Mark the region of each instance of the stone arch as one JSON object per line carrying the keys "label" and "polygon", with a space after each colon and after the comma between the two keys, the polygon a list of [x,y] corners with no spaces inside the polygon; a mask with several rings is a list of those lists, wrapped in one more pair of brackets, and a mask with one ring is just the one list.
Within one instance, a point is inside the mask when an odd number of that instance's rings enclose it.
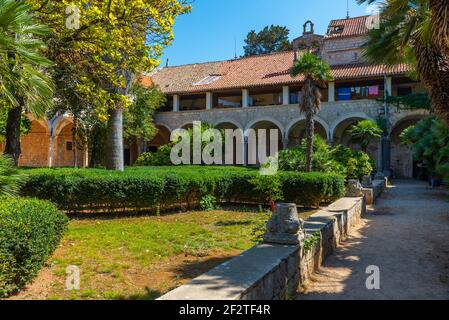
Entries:
{"label": "stone arch", "polygon": [[[348,114],[340,118],[334,122],[331,128],[333,143],[335,145],[343,145],[350,148],[354,150],[360,150],[360,146],[351,142],[350,140],[350,136],[348,133],[348,129],[353,125],[362,120],[370,120],[375,122],[375,120],[369,116],[364,113],[354,113]],[[367,149],[367,153],[375,162],[378,169],[381,164],[381,160],[379,159],[380,145],[380,139],[375,139],[370,144]]]}
{"label": "stone arch", "polygon": [[[299,146],[300,142],[305,136],[305,122],[306,120],[304,116],[302,116],[294,120],[287,126],[285,132],[288,138],[288,147],[295,147]],[[315,117],[315,133],[320,135],[322,137],[327,141],[330,139],[329,129],[329,125],[325,121],[319,117]]]}
{"label": "stone arch", "polygon": [[[224,126],[232,127],[234,129],[242,129],[243,131],[243,126],[238,122],[232,119],[225,118],[225,119],[220,120],[215,122],[215,126],[216,128],[220,128]],[[227,128],[222,128],[225,129],[229,129]]]}
{"label": "stone arch", "polygon": [[400,140],[400,136],[403,131],[410,126],[426,118],[429,114],[421,113],[412,113],[398,119],[392,126],[390,132],[390,165],[395,177],[400,178],[422,178],[426,175],[419,163],[414,160],[413,156],[413,152],[410,146],[403,145]]}
{"label": "stone arch", "polygon": [[330,128],[330,134],[332,135],[332,139],[334,139],[336,135],[336,130],[343,125],[348,122],[351,122],[351,120],[359,121],[362,120],[370,120],[374,121],[376,120],[362,112],[353,112],[355,113],[351,113],[343,115],[333,122]]}
{"label": "stone arch", "polygon": [[273,118],[272,118],[266,117],[268,118],[259,118],[252,121],[247,124],[244,131],[246,137],[247,135],[248,137],[248,130],[253,129],[257,124],[264,123],[271,123],[275,125],[280,132],[280,136],[283,137],[285,132],[284,127],[279,121]]}
{"label": "stone arch", "polygon": [[147,142],[146,145],[146,152],[156,152],[160,147],[169,143],[170,143],[171,130],[166,126],[162,124],[156,124],[156,128],[158,131],[155,136],[152,140]]}
{"label": "stone arch", "polygon": [[[261,119],[250,122],[247,127],[244,134],[248,143],[247,149],[248,165],[259,165],[265,159],[260,159],[259,154],[259,147],[260,143],[264,143],[265,149],[266,150],[265,157],[274,156],[274,152],[284,149],[283,140],[284,142],[284,133],[282,125],[278,121],[271,119]],[[278,130],[278,134],[277,149],[271,152],[272,144],[270,140],[270,133],[272,129]],[[259,129],[263,129],[267,130],[266,135],[266,142],[259,141]],[[254,130],[254,135],[252,130],[252,129]],[[256,163],[253,163],[255,159]]]}
{"label": "stone arch", "polygon": [[26,167],[45,167],[49,165],[50,153],[50,130],[45,120],[37,119],[30,115],[26,115],[31,122],[31,128],[30,132],[26,135],[21,137],[21,149],[22,151],[19,160],[19,166]]}
{"label": "stone arch", "polygon": [[73,137],[73,129],[74,123],[72,117],[62,117],[61,121],[56,122],[53,130],[52,167],[59,167],[82,166],[85,164],[85,152],[77,147]]}

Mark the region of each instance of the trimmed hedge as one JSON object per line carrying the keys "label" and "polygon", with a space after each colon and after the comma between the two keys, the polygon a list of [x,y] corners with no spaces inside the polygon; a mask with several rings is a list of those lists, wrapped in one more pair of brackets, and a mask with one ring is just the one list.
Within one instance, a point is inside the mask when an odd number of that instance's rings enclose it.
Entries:
{"label": "trimmed hedge", "polygon": [[[182,166],[178,167],[155,167],[129,168],[122,172],[117,172],[95,169],[91,170],[77,169],[42,169],[26,170],[30,177],[22,190],[22,195],[29,196],[52,201],[61,209],[71,212],[98,211],[137,211],[158,208],[163,209],[175,207],[197,207],[203,196],[214,195],[218,201],[238,203],[266,203],[266,196],[256,191],[251,179],[259,175],[258,170],[238,167],[223,167]],[[321,173],[309,173],[279,172],[285,200],[309,207],[334,200],[343,195],[344,191],[344,178],[340,175]]]}
{"label": "trimmed hedge", "polygon": [[53,204],[46,201],[31,199],[2,199],[0,202],[0,297],[4,297],[19,290],[35,277],[49,256],[59,243],[68,221],[66,215],[59,211]]}

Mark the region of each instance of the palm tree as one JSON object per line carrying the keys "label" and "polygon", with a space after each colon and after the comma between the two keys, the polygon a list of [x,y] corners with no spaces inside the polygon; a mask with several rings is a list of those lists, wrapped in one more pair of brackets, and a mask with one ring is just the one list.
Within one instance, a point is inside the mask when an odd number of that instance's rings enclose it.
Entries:
{"label": "palm tree", "polygon": [[[433,110],[437,114],[449,125],[449,110],[448,105],[449,87],[449,76],[449,2],[445,0],[387,0],[381,8],[381,18],[380,28],[370,31],[369,40],[365,49],[365,58],[372,62],[390,65],[401,63],[407,63],[415,66],[418,73],[428,90]],[[371,4],[376,0],[358,0],[359,3]]]}
{"label": "palm tree", "polygon": [[306,135],[307,139],[306,162],[306,171],[311,173],[312,169],[313,146],[314,138],[314,131],[315,127],[314,120],[315,115],[319,112],[321,104],[321,97],[320,87],[324,87],[326,82],[332,81],[331,71],[329,66],[326,62],[316,55],[307,51],[299,59],[295,61],[290,73],[294,77],[302,74],[304,78],[304,83],[302,89],[302,96],[299,107],[301,111],[306,117]]}
{"label": "palm tree", "polygon": [[363,120],[352,126],[349,131],[351,138],[350,137],[351,142],[355,143],[360,144],[362,151],[366,153],[368,146],[374,138],[379,138],[383,135],[383,130],[374,122],[370,120]]}
{"label": "palm tree", "polygon": [[42,56],[40,52],[45,46],[37,37],[46,35],[49,31],[47,27],[35,23],[30,13],[31,7],[22,1],[12,0],[0,0],[0,79],[0,96],[9,102],[10,106],[8,113],[6,131],[6,143],[4,153],[11,156],[17,166],[20,153],[20,125],[23,112],[30,112],[37,117],[43,117],[52,102],[53,92],[51,81],[43,70],[51,66],[51,62]]}

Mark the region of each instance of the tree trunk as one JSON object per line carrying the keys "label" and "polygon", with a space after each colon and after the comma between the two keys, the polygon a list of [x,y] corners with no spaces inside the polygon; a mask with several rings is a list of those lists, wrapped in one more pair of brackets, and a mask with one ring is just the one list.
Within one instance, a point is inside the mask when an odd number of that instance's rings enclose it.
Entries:
{"label": "tree trunk", "polygon": [[123,136],[123,110],[120,108],[112,110],[109,111],[109,118],[107,130],[107,152],[106,167],[111,170],[124,171],[124,159]]}
{"label": "tree trunk", "polygon": [[306,172],[312,172],[313,168],[313,155],[314,133],[314,128],[315,126],[313,113],[308,113],[306,116],[306,131],[307,139],[306,160]]}
{"label": "tree trunk", "polygon": [[314,125],[315,103],[314,88],[312,79],[307,78],[305,82],[303,87],[303,91],[302,112],[305,113],[306,119],[306,140],[307,144],[306,153],[306,172],[312,172],[313,168],[313,154],[314,132]]}
{"label": "tree trunk", "polygon": [[5,147],[4,154],[11,156],[16,166],[18,165],[19,158],[21,153],[20,140],[20,129],[22,112],[22,108],[20,106],[9,110],[7,118],[6,131],[6,142]]}

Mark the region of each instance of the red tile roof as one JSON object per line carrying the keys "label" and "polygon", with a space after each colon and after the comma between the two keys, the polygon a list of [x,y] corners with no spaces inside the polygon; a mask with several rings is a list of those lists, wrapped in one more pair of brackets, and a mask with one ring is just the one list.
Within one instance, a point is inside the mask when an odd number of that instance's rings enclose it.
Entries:
{"label": "red tile roof", "polygon": [[349,37],[366,35],[368,32],[367,23],[367,19],[371,16],[362,16],[346,19],[332,20],[329,25],[327,33],[325,36],[325,39],[331,39],[345,37]]}
{"label": "red tile roof", "polygon": [[[203,93],[208,91],[229,90],[238,90],[246,88],[299,84],[304,80],[301,75],[295,78],[291,77],[289,72],[294,60],[294,51],[285,51],[287,52],[256,56],[234,60],[206,63],[164,68],[152,75],[152,80],[164,93],[169,94]],[[404,75],[411,70],[409,66],[405,65],[399,65],[392,67],[386,67],[382,65],[371,65],[359,63],[358,64],[338,65],[332,67],[332,73],[335,80],[343,80],[378,77],[382,77],[385,73],[388,75]],[[213,77],[210,83],[197,85],[197,83],[210,76],[219,76]]]}

